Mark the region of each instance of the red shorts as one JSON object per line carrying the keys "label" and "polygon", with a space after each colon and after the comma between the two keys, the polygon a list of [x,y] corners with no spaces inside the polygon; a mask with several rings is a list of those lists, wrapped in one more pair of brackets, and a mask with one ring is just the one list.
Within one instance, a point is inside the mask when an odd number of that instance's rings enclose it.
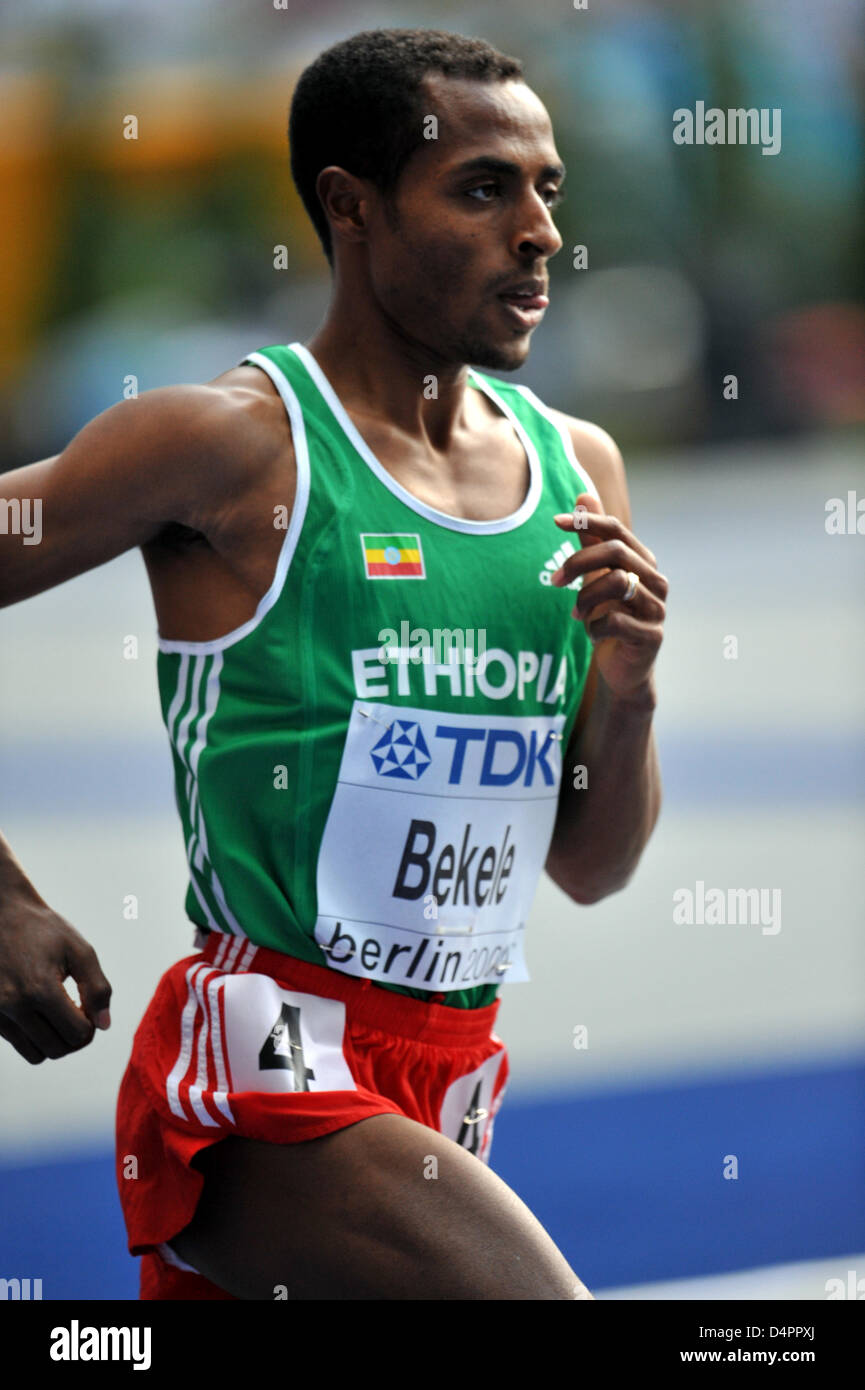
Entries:
{"label": "red shorts", "polygon": [[274,1143],[303,1143],[377,1114],[399,1114],[431,1127],[488,1161],[494,1122],[508,1079],[507,1050],[493,1031],[499,1003],[468,1011],[409,998],[361,980],[214,932],[200,952],[176,963],[163,976],[135,1036],[131,1057],[121,1084],[117,1110],[117,1179],[131,1254],[142,1254],[141,1297],[149,1299],[199,1299],[232,1297],[181,1262],[165,1244],[192,1220],[203,1184],[203,1176],[191,1164],[196,1153],[231,1134]]}

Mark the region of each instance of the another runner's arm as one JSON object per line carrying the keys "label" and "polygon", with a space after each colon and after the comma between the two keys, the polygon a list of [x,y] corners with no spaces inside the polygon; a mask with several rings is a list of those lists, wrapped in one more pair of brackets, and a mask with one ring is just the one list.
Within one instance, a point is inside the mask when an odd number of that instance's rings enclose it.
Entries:
{"label": "another runner's arm", "polygon": [[[656,696],[651,666],[644,686],[626,700],[612,692],[599,671],[597,653],[593,653],[588,679],[569,746],[565,753],[558,815],[545,869],[557,884],[576,902],[589,905],[623,888],[631,878],[657,820],[661,802],[661,778],[652,724]],[[624,465],[618,448],[605,430],[561,415],[571,435],[578,460],[584,465],[600,495],[603,511],[632,531],[631,511]],[[572,771],[579,766],[587,768],[587,786],[575,786],[582,779]],[[659,587],[666,594],[666,581],[659,575]]]}
{"label": "another runner's arm", "polygon": [[8,516],[6,534],[0,532],[0,607],[17,602],[66,581],[156,537],[165,525],[175,521],[207,534],[209,519],[238,485],[240,468],[249,466],[250,432],[242,429],[256,400],[203,385],[162,388],[114,405],[87,424],[58,455],[0,475],[0,497]]}

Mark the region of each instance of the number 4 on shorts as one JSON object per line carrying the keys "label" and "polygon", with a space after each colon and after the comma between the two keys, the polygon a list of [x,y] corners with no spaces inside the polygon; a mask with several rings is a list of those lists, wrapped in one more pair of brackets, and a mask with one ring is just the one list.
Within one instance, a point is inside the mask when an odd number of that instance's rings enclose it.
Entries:
{"label": "number 4 on shorts", "polygon": [[259,1070],[285,1069],[293,1071],[295,1091],[309,1091],[309,1080],[315,1080],[315,1072],[306,1066],[300,1031],[300,1008],[283,1003],[279,1015],[273,1025],[259,1053]]}

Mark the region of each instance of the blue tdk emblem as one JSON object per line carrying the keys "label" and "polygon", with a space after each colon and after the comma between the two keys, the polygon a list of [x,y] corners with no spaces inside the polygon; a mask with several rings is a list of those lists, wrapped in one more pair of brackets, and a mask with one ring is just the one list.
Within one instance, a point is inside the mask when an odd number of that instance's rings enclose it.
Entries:
{"label": "blue tdk emblem", "polygon": [[431,763],[431,757],[419,724],[413,721],[395,720],[372,750],[370,756],[379,775],[412,780],[417,780]]}

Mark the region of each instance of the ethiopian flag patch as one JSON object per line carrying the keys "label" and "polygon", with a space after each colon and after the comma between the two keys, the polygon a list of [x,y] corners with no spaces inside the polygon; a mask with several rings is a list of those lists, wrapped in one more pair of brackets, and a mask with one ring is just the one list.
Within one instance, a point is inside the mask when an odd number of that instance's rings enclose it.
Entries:
{"label": "ethiopian flag patch", "polygon": [[420,539],[417,534],[371,534],[365,533],[360,536],[367,578],[372,579],[413,578],[424,579],[425,573]]}

